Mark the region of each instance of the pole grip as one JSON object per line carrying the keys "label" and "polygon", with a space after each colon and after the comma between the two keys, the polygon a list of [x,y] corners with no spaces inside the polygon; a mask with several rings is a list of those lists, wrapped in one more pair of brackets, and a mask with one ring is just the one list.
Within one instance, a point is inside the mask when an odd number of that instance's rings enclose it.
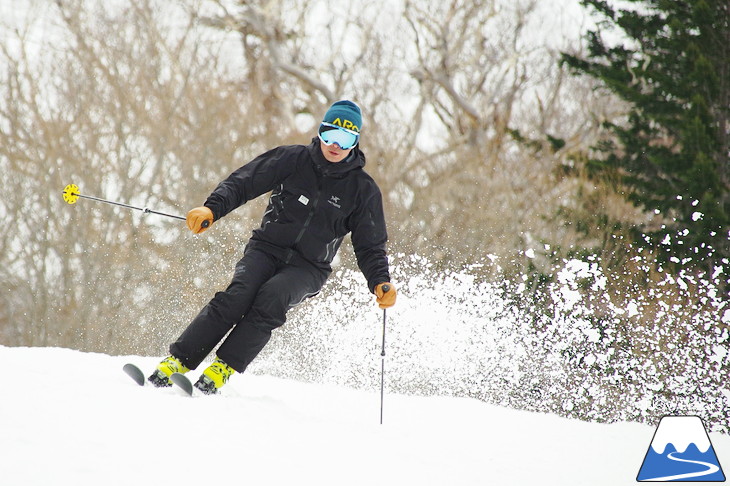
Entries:
{"label": "pole grip", "polygon": [[210,221],[208,220],[204,220],[201,225],[202,228],[208,228],[210,225]]}

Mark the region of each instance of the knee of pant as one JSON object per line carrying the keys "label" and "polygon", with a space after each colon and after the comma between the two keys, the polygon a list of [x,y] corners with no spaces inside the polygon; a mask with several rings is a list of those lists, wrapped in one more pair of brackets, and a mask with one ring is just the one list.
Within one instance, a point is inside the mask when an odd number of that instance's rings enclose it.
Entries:
{"label": "knee of pant", "polygon": [[241,319],[246,312],[249,304],[238,296],[230,292],[217,292],[214,297],[210,302],[209,307],[216,311],[220,317],[227,321],[231,321],[235,322]]}
{"label": "knee of pant", "polygon": [[262,330],[266,330],[270,331],[282,326],[286,320],[286,313],[284,309],[278,308],[265,307],[254,305],[254,307],[248,312],[244,318],[245,322],[254,327]]}

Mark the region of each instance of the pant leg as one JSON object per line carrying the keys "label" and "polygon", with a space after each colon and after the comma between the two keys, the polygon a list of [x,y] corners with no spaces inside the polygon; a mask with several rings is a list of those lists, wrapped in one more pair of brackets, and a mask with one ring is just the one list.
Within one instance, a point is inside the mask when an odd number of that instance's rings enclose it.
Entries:
{"label": "pant leg", "polygon": [[276,260],[266,253],[255,250],[246,252],[236,266],[233,278],[227,289],[222,292],[217,292],[213,298],[193,320],[180,336],[170,347],[170,353],[178,358],[190,369],[195,369],[230,330],[237,323],[248,313],[261,286],[275,274],[276,268]]}
{"label": "pant leg", "polygon": [[308,298],[317,294],[324,284],[329,274],[318,270],[308,265],[285,265],[276,274],[262,285],[250,309],[225,340],[217,352],[217,356],[237,371],[243,372],[270,340],[272,330],[284,324],[288,311]]}

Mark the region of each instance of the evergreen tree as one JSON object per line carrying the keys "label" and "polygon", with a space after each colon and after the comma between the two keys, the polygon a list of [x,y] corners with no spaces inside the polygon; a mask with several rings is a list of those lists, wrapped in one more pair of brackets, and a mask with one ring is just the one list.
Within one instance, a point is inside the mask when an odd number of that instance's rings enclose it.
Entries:
{"label": "evergreen tree", "polygon": [[[599,155],[589,163],[594,175],[611,176],[618,180],[628,199],[637,206],[662,215],[664,224],[659,227],[637,227],[636,239],[660,249],[665,258],[706,265],[720,262],[730,256],[728,237],[730,206],[729,125],[730,105],[730,2],[726,0],[624,0],[620,9],[607,0],[581,0],[584,6],[592,7],[601,19],[596,29],[587,33],[588,52],[585,58],[564,54],[562,59],[579,75],[586,74],[594,77],[631,106],[626,120],[606,125],[614,134],[613,140],[595,148]],[[610,43],[606,33],[615,32]]]}

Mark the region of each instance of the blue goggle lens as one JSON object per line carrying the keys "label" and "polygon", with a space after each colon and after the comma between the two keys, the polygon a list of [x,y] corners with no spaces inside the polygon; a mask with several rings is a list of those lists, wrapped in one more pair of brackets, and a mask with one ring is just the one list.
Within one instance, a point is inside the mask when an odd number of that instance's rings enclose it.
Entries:
{"label": "blue goggle lens", "polygon": [[353,132],[330,124],[323,123],[320,127],[318,135],[321,141],[327,145],[331,145],[335,143],[343,150],[348,150],[355,146],[358,142],[359,138],[359,134]]}

